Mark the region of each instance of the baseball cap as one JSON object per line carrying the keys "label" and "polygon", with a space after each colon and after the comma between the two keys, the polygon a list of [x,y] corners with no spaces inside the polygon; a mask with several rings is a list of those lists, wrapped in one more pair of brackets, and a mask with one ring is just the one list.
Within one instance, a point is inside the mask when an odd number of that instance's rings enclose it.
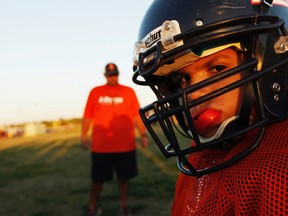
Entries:
{"label": "baseball cap", "polygon": [[105,67],[105,71],[104,73],[106,76],[117,75],[119,74],[118,68],[117,68],[116,64],[112,63],[108,63]]}

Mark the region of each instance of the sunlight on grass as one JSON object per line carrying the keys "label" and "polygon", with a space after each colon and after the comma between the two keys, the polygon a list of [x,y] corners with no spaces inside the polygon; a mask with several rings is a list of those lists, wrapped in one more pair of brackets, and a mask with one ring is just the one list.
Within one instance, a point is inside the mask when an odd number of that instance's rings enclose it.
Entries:
{"label": "sunlight on grass", "polygon": [[[17,138],[0,140],[0,200],[1,206],[0,211],[0,215],[19,216],[62,216],[64,215],[75,216],[83,215],[83,211],[87,206],[90,182],[90,155],[89,151],[83,151],[80,146],[79,127],[77,130],[60,132],[40,135],[36,137]],[[134,215],[141,216],[148,216],[152,215],[165,216],[169,215],[174,193],[174,186],[178,172],[175,163],[175,159],[167,160],[161,153],[157,146],[150,140],[151,142],[148,148],[144,149],[137,143],[137,156],[139,172],[139,176],[132,180],[129,199],[129,205]],[[117,215],[120,207],[119,196],[116,180],[104,184],[104,190],[100,198],[103,208],[105,216]]]}
{"label": "sunlight on grass", "polygon": [[138,151],[139,149],[144,156],[150,159],[151,159],[155,166],[157,166],[160,170],[162,172],[167,175],[175,175],[175,173],[172,173],[170,168],[166,165],[168,164],[163,161],[163,159],[159,159],[161,158],[158,156],[149,149],[147,149],[143,148],[139,143],[137,146]]}

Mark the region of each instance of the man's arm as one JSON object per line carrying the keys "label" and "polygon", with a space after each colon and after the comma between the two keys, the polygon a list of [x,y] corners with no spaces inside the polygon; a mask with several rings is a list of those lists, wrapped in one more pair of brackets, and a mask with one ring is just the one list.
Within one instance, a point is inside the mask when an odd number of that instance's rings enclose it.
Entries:
{"label": "man's arm", "polygon": [[137,115],[134,120],[135,122],[135,124],[140,134],[141,138],[141,142],[142,146],[146,148],[148,146],[149,142],[148,136],[145,126],[142,121],[140,117],[140,116]]}
{"label": "man's arm", "polygon": [[84,118],[83,117],[82,123],[82,127],[81,138],[82,148],[86,150],[87,149],[89,149],[91,144],[89,138],[88,139],[88,134],[92,121],[92,119]]}

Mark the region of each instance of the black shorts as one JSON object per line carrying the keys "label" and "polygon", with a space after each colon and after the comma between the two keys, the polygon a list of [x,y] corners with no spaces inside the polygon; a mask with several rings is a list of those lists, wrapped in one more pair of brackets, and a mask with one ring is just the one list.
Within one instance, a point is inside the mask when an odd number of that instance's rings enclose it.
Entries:
{"label": "black shorts", "polygon": [[94,153],[94,151],[91,155],[92,161],[92,166],[91,177],[92,181],[97,182],[109,181],[109,180],[113,179],[114,168],[115,169],[117,177],[119,180],[123,180],[125,181],[130,179],[138,175],[137,163],[136,158],[136,150],[120,153]]}

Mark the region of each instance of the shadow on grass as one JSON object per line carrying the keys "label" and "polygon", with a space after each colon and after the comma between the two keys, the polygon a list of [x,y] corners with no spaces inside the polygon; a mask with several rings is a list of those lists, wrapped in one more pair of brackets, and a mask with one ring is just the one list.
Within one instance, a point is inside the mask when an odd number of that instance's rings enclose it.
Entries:
{"label": "shadow on grass", "polygon": [[[0,200],[1,206],[0,211],[0,215],[21,216],[67,216],[78,216],[83,215],[83,211],[87,206],[90,183],[90,152],[80,149],[79,131],[67,131],[62,133],[47,134],[32,138],[18,138],[0,141]],[[139,172],[139,176],[132,180],[130,189],[129,204],[134,216],[135,215],[141,216],[145,215],[149,216],[154,215],[163,216],[169,215],[172,202],[177,171],[174,163],[163,158],[158,149],[152,143],[148,148],[144,150],[139,147],[137,154]],[[120,207],[119,196],[116,179],[105,183],[100,199],[104,212],[103,216],[117,215]]]}

